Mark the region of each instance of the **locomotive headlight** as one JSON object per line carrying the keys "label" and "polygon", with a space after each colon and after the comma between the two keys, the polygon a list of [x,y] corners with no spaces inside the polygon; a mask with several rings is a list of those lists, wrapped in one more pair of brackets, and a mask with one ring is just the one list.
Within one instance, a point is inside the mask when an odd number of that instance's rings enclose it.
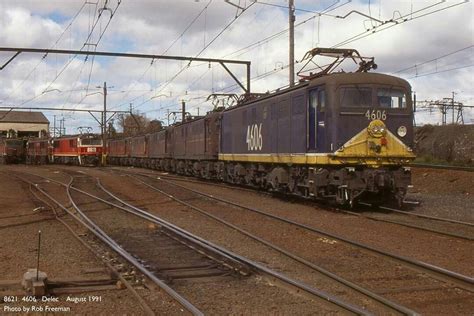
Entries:
{"label": "locomotive headlight", "polygon": [[379,138],[385,135],[386,133],[386,128],[384,123],[380,120],[374,120],[372,121],[371,121],[367,129],[369,134],[373,137]]}
{"label": "locomotive headlight", "polygon": [[400,126],[397,130],[397,134],[401,137],[402,137],[406,136],[407,132],[407,128],[404,126]]}

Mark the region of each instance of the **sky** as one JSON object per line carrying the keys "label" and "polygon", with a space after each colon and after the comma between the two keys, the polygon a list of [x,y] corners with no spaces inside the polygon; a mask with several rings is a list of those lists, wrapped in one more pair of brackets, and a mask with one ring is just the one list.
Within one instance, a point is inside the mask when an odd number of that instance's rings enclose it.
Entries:
{"label": "sky", "polygon": [[[0,0],[0,47],[19,47],[92,51],[105,51],[251,61],[251,92],[271,91],[288,85],[288,2],[284,0],[252,1],[248,0],[93,0]],[[375,57],[378,72],[399,76],[409,81],[419,100],[439,100],[454,96],[455,101],[474,106],[474,9],[471,1],[365,0],[295,0],[295,70],[299,71],[303,64],[301,60],[306,52],[315,47],[355,48],[364,56]],[[61,109],[101,110],[103,106],[102,87],[105,81],[108,87],[107,104],[109,110],[127,111],[131,108],[149,118],[173,123],[173,111],[179,111],[183,100],[192,115],[203,114],[214,106],[206,97],[212,93],[229,93],[242,94],[242,90],[218,63],[66,55],[22,53],[0,71],[0,106],[17,108],[26,107],[49,107]],[[77,133],[79,127],[90,127],[97,133],[100,127],[88,112],[44,111],[51,122],[64,118],[67,134]],[[441,115],[438,110],[429,111],[419,107],[416,117],[416,124],[441,124]],[[229,65],[230,69],[239,80],[245,82],[245,66]],[[464,111],[464,122],[474,124],[474,109]],[[0,52],[0,65],[4,65],[15,53],[11,52]],[[352,71],[354,65],[344,64],[344,71]]]}

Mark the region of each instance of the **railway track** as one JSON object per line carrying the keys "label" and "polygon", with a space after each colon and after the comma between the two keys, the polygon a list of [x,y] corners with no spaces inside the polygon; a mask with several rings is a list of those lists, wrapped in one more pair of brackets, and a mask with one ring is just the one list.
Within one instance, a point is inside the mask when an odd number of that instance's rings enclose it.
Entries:
{"label": "railway track", "polygon": [[[371,220],[399,225],[450,237],[473,241],[474,239],[474,223],[467,222],[415,213],[384,206],[374,206],[368,203],[361,202],[358,208],[354,210],[350,210],[342,208],[335,208],[325,205],[321,206],[326,209],[354,216],[363,217]],[[158,177],[161,179],[189,183],[194,183],[217,187],[226,187],[244,192],[258,192],[259,194],[272,195],[272,193],[264,191],[259,191],[239,186],[212,182],[204,180],[197,180],[187,177],[173,176],[168,174],[153,172],[133,172],[127,171],[129,174],[140,175],[148,177]],[[290,196],[292,198],[308,204],[308,199],[296,196]],[[115,170],[123,172],[123,169],[113,169]],[[309,201],[311,203],[318,203],[313,201]]]}
{"label": "railway track", "polygon": [[[268,218],[292,225],[301,229],[327,237],[376,254],[413,270],[417,273],[421,272],[436,283],[438,282],[433,280],[441,280],[448,288],[453,286],[462,289],[469,297],[474,290],[474,280],[470,277],[426,263],[404,257],[375,248],[370,246],[355,242],[346,238],[333,234],[299,223],[294,222],[287,219],[270,214],[254,208],[243,206],[233,202],[229,201],[191,189],[163,179],[153,179],[153,181],[166,183],[169,189],[171,185],[179,189],[178,191],[174,190],[170,193],[166,188],[167,194],[171,195],[176,198],[180,194],[185,191],[194,193],[213,201],[217,201],[233,207],[252,212]],[[152,189],[155,188],[159,192],[164,191],[163,187],[158,188],[154,185],[147,183],[143,184]]]}
{"label": "railway track", "polygon": [[[112,238],[98,227],[86,214],[86,213],[75,200],[76,193],[82,195],[88,198],[117,209],[121,210],[139,217],[155,224],[168,233],[171,229],[175,240],[177,235],[181,238],[187,239],[185,243],[193,243],[192,248],[197,248],[196,243],[202,248],[219,253],[234,263],[233,268],[236,271],[247,271],[239,274],[247,274],[251,271],[278,280],[286,285],[305,293],[313,298],[318,297],[318,299],[330,304],[332,308],[338,307],[337,309],[356,314],[368,314],[365,310],[344,302],[336,297],[327,294],[321,291],[315,289],[303,283],[287,277],[284,275],[267,268],[262,265],[230,252],[218,246],[191,234],[171,224],[136,207],[124,203],[112,195],[108,195],[116,202],[112,202],[102,197],[97,196],[86,191],[78,188],[77,185],[72,186],[73,181],[67,184],[51,179],[47,180],[67,187],[69,199],[85,224],[90,226],[92,230],[104,239],[108,241],[111,247],[116,247],[119,245]],[[176,274],[176,265],[171,273],[166,275],[171,278],[171,284],[182,276],[180,273]],[[123,256],[123,245],[113,249]],[[82,202],[88,207],[93,207],[93,209],[97,209],[93,202]],[[139,270],[150,276],[144,272],[147,268],[142,264]],[[133,237],[140,236],[144,232],[134,232]],[[148,259],[146,265],[149,266],[154,264]],[[137,268],[140,266],[140,262],[134,262]],[[232,266],[227,261],[223,264],[227,266]],[[216,253],[212,253],[209,257],[216,257]],[[156,240],[152,240],[152,244],[156,245]],[[199,310],[194,310],[194,313],[199,314]],[[162,265],[160,271],[166,270]],[[133,262],[132,258],[128,258],[129,262]],[[130,239],[131,234],[128,234],[127,239]],[[235,269],[235,264],[241,265]],[[139,245],[143,246],[142,239]],[[187,277],[192,277],[192,275],[187,274]],[[130,246],[130,242],[124,243]],[[224,273],[228,276],[228,270]],[[163,278],[170,282],[170,279]],[[133,256],[137,256],[136,252]],[[186,267],[185,263],[182,267]],[[223,269],[219,269],[221,273]]]}
{"label": "railway track", "polygon": [[421,168],[440,169],[450,170],[463,171],[474,172],[474,167],[457,166],[449,165],[434,164],[422,163],[410,163],[411,168],[412,167]]}
{"label": "railway track", "polygon": [[372,220],[390,223],[430,232],[445,236],[473,241],[474,239],[474,223],[460,221],[421,214],[404,211],[389,207],[379,206],[372,206],[371,204],[363,203],[359,203],[363,206],[367,206],[369,208],[361,208],[357,211],[340,210],[342,212],[356,216],[360,216]]}
{"label": "railway track", "polygon": [[[123,249],[116,241],[111,238],[83,212],[75,203],[70,196],[69,202],[72,204],[79,215],[69,210],[67,206],[51,195],[36,183],[21,176],[18,176],[19,179],[32,185],[45,197],[48,199],[63,211],[75,219],[79,223],[86,228],[105,244],[127,261],[139,270],[170,296],[185,308],[186,310],[194,315],[204,315],[201,311],[157,277],[131,254]],[[72,181],[68,184],[59,183],[49,178],[48,181],[62,185],[69,191],[70,190]]]}

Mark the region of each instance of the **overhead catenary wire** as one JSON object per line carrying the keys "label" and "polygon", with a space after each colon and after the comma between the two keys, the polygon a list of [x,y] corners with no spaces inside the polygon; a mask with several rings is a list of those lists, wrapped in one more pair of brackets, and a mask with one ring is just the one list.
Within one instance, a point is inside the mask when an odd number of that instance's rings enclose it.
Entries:
{"label": "overhead catenary wire", "polygon": [[[333,15],[327,13],[324,13],[324,9],[322,12],[313,11],[305,9],[300,9],[302,8],[295,7],[295,11],[297,11],[315,14],[320,15],[324,15],[332,17],[336,17],[337,16]],[[255,1],[254,3],[280,8],[288,10],[288,6],[280,5],[277,4],[260,1]],[[336,0],[334,3],[329,6],[329,8],[340,2],[339,0]],[[325,10],[328,9],[327,7]]]}
{"label": "overhead catenary wire", "polygon": [[[99,2],[98,0],[97,2],[94,3],[90,2],[87,3],[91,4],[95,4],[95,8],[93,10],[94,14],[91,23],[91,10],[89,10],[89,18],[88,33],[88,37],[91,36],[92,28],[92,24],[93,26],[95,19],[96,21],[96,17],[98,10],[97,10]],[[86,56],[82,64],[79,72],[76,78],[73,82],[73,87],[77,87],[77,83],[80,79],[85,66],[88,59],[87,56]],[[62,108],[64,108],[68,103],[72,95],[72,92],[70,92],[67,97],[64,103]],[[87,93],[88,92],[84,93],[87,94]]]}
{"label": "overhead catenary wire", "polygon": [[[444,3],[446,1],[442,1],[410,13],[400,17],[396,19],[391,19],[380,25],[375,27],[374,29],[370,29],[358,34],[351,37],[339,43],[332,46],[333,48],[337,48],[348,44],[366,37],[371,36],[376,33],[386,30],[406,22],[416,20],[423,17],[455,7],[469,2],[465,1],[454,4],[426,13],[413,17],[412,16],[414,13],[418,13],[433,7],[440,4]],[[405,17],[411,16],[410,19]],[[387,24],[390,23],[390,25]]]}
{"label": "overhead catenary wire", "polygon": [[415,79],[421,77],[427,76],[440,73],[448,72],[461,69],[473,67],[474,65],[474,64],[469,64],[471,65],[467,65],[451,68],[447,69],[439,70],[433,72],[421,74],[418,74],[412,77],[408,78],[409,79]]}
{"label": "overhead catenary wire", "polygon": [[[77,56],[77,54],[76,53],[73,57],[68,60],[68,61],[56,75],[55,77],[40,94],[36,95],[33,97],[23,102],[18,105],[20,107],[25,104],[30,102],[40,97],[45,94],[45,90],[46,91],[51,88],[51,87],[54,83],[64,72],[69,66],[72,62]],[[87,41],[91,38],[93,31],[95,28],[98,22],[103,11],[99,14],[99,16],[84,44],[80,50],[81,52],[87,45]],[[114,11],[114,14],[120,5],[122,0],[117,0],[117,5]]]}
{"label": "overhead catenary wire", "polygon": [[[211,4],[212,4],[213,0],[209,0],[209,1],[206,5],[190,22],[181,33],[161,54],[161,55],[165,55],[176,43],[179,39],[181,39],[184,35],[199,18],[207,9]],[[139,78],[138,80],[134,81],[134,82],[131,87],[132,88],[139,82],[143,79],[147,72],[150,70],[154,63],[153,59],[150,64],[142,74]],[[147,93],[145,93],[141,95],[132,99],[130,99],[118,105],[112,107],[112,108],[116,108],[126,104],[128,104],[145,95]],[[128,93],[123,97],[125,98],[127,97],[129,93]]]}
{"label": "overhead catenary wire", "polygon": [[466,50],[470,49],[474,47],[474,45],[469,45],[469,46],[459,49],[456,50],[452,52],[445,54],[429,60],[419,63],[409,67],[404,68],[400,70],[393,72],[393,74],[401,73],[411,69],[416,68],[423,65],[430,63],[449,56],[453,55]]}
{"label": "overhead catenary wire", "polygon": [[[100,34],[98,39],[97,40],[93,45],[94,47],[94,51],[96,51],[99,44],[101,40],[108,28],[114,16],[120,5],[122,0],[118,0],[117,6],[115,7],[114,11],[111,11],[109,7],[108,9],[107,7],[108,0],[106,0],[106,1],[102,10],[99,10],[99,16],[97,20],[98,21],[105,10],[109,9],[110,11],[110,17],[102,32],[98,33]],[[86,94],[79,102],[76,106],[80,105],[87,96],[89,89],[92,73],[95,59],[95,55],[93,55],[92,58],[90,69],[88,77],[86,92]]]}
{"label": "overhead catenary wire", "polygon": [[[237,54],[239,54],[235,56],[240,56],[244,53],[249,52],[250,48],[254,48],[262,45],[276,39],[277,38],[284,35],[289,32],[289,28],[285,28],[284,30],[278,32],[266,37],[266,38],[250,44],[238,50],[228,54],[222,57],[225,58]],[[320,12],[315,12],[311,11],[314,15],[302,21],[295,24],[295,28],[303,25],[310,21],[315,19],[316,17],[320,17],[321,15],[325,15],[336,18],[336,15],[328,15],[327,13],[335,10],[351,2],[349,0],[342,4],[333,8],[334,4],[327,7]],[[334,2],[338,4],[338,1]],[[256,2],[260,4],[262,2]]]}
{"label": "overhead catenary wire", "polygon": [[[4,103],[9,100],[14,93],[27,81],[36,70],[39,66],[46,58],[48,54],[46,53],[40,60],[31,70],[23,80],[15,87],[9,95],[5,98]],[[62,38],[65,33],[67,32],[84,8],[87,3],[88,3],[87,0],[86,0],[79,9],[73,17],[69,23],[64,29],[58,38],[55,42],[50,48],[51,49],[55,47],[59,42]]]}
{"label": "overhead catenary wire", "polygon": [[[334,48],[339,47],[372,35],[377,32],[379,32],[397,25],[429,15],[438,12],[466,3],[467,2],[461,2],[445,7],[414,17],[413,18],[413,14],[422,12],[428,9],[432,8],[445,2],[446,1],[441,1],[436,3],[411,12],[396,19],[391,19],[394,23],[385,28],[381,30],[376,30],[381,26],[386,25],[388,21],[384,24],[377,26],[372,30],[366,31],[351,37],[331,47]],[[270,71],[253,78],[252,77],[252,81],[259,80],[268,76],[279,72],[289,67],[288,63],[287,65],[281,67]],[[275,38],[285,33],[286,30],[276,33],[278,34]],[[315,16],[303,21],[305,22],[316,17]],[[238,86],[234,84],[228,87],[232,87],[233,88]],[[230,91],[225,88],[220,91]],[[412,17],[409,19],[404,19],[408,16]],[[266,40],[258,41],[263,43]],[[295,64],[299,62],[296,60]],[[231,53],[226,56],[232,55]]]}
{"label": "overhead catenary wire", "polygon": [[[341,1],[338,0],[333,3],[319,12],[304,10],[315,14],[315,15],[303,21],[296,24],[295,28],[300,26],[317,17],[318,16],[325,15],[333,17],[337,16],[327,14],[327,13],[335,10],[341,7],[346,5],[352,1],[348,0],[347,1],[337,6],[334,6]],[[233,55],[239,52],[243,52],[240,54],[236,56],[242,55],[245,51],[243,51],[251,47],[257,47],[261,45],[277,38],[283,35],[289,31],[288,27],[287,29],[283,30],[272,35],[264,39],[251,44],[243,48],[231,53],[226,55],[222,58]],[[134,98],[113,107],[114,108],[130,104],[128,103],[133,102],[149,93],[150,92],[146,92],[140,95],[139,95]],[[140,106],[150,101],[152,99],[148,99],[137,105]],[[262,4],[264,3],[258,2],[253,2],[258,4]]]}
{"label": "overhead catenary wire", "polygon": [[[256,3],[252,2],[244,9],[231,20],[212,40],[207,43],[205,47],[198,52],[194,57],[195,58],[199,57],[203,52],[217,40],[228,28],[235,23],[239,17],[251,7]],[[159,93],[172,82],[182,73],[188,68],[191,62],[189,62],[186,66],[182,67],[177,73],[168,80],[165,82],[163,84],[160,88],[157,93]],[[153,96],[146,100],[136,106],[135,108],[140,107],[147,103],[153,99]]]}
{"label": "overhead catenary wire", "polygon": [[[436,3],[420,9],[416,11],[411,12],[396,19],[397,21],[401,19],[401,21],[397,23],[389,25],[390,26],[378,31],[382,31],[400,24],[407,22],[439,12],[467,3],[466,1],[453,4],[433,11],[428,12],[418,16],[413,17],[409,19],[405,19],[405,17],[421,12],[445,2],[443,1]],[[357,35],[349,38],[339,43],[332,46],[332,48],[336,48],[348,43],[353,42],[372,35],[376,33],[377,31],[370,30],[367,35],[367,31]],[[275,69],[262,74],[256,77],[252,78],[252,80],[259,80],[268,76],[279,72],[289,67],[289,65],[287,64],[279,68]],[[220,90],[226,92],[231,91],[238,86],[234,84]],[[294,61],[296,65],[299,61]],[[364,37],[359,35],[364,34]]]}
{"label": "overhead catenary wire", "polygon": [[[287,28],[274,34],[273,34],[266,38],[262,40],[258,41],[238,50],[228,54],[222,57],[223,58],[239,53],[241,53],[235,56],[240,56],[250,50],[256,47],[260,46],[285,34],[290,30]],[[317,17],[322,15],[326,15],[336,17],[332,15],[326,14],[328,12],[333,11],[349,3],[349,0],[335,7],[334,6],[341,1],[338,0],[333,3],[319,12],[304,10],[298,10],[303,11],[314,13],[315,15],[308,18],[303,21],[296,24],[295,28],[300,26]],[[254,81],[261,79],[275,72],[273,71],[269,74],[264,74],[257,79],[251,79]],[[201,75],[190,85],[194,85],[196,81],[203,77],[203,75]],[[206,101],[204,101],[195,106],[199,106]],[[266,4],[259,2],[254,2],[260,4]],[[288,64],[285,68],[289,68]],[[193,106],[189,107],[193,109]]]}

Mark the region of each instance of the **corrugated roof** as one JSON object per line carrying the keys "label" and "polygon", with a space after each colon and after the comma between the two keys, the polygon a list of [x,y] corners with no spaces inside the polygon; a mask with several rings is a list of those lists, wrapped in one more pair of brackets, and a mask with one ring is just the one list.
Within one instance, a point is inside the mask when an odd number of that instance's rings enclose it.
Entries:
{"label": "corrugated roof", "polygon": [[42,112],[36,112],[16,111],[0,111],[0,122],[11,123],[44,123],[42,124],[48,123],[49,125],[49,121]]}

